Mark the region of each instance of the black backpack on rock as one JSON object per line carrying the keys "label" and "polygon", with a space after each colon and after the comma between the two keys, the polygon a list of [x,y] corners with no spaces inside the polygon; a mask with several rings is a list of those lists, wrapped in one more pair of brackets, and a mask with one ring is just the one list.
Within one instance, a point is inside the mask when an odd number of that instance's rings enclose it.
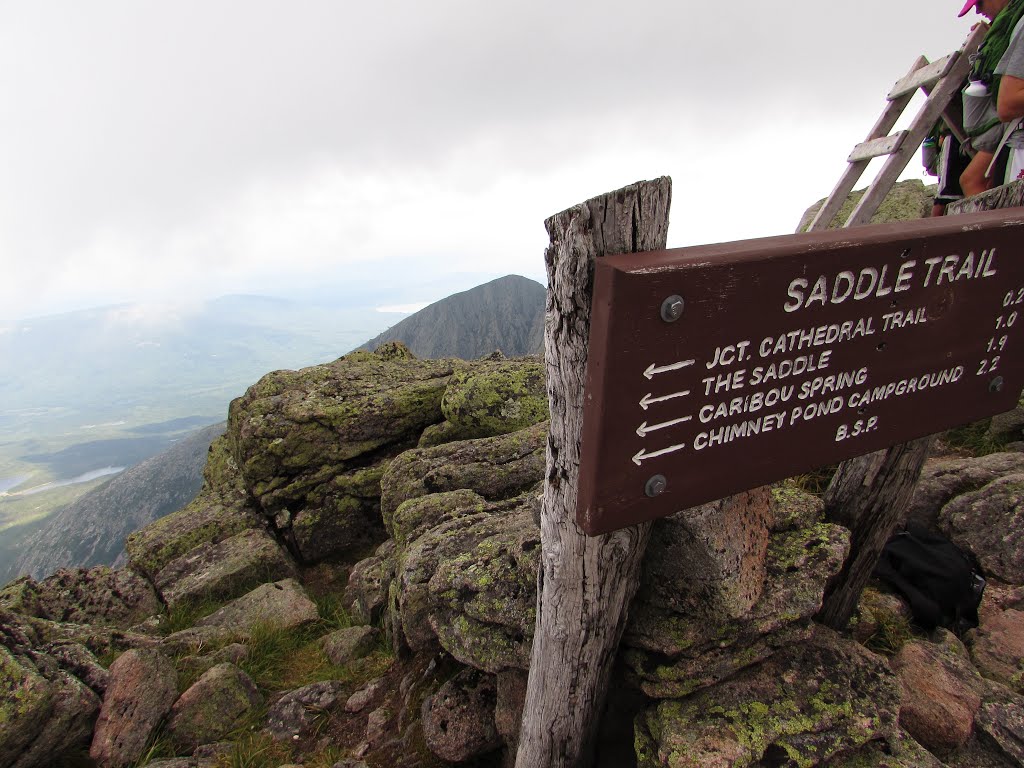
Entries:
{"label": "black backpack on rock", "polygon": [[918,525],[912,524],[896,534],[886,544],[873,575],[886,582],[906,598],[910,605],[915,622],[924,629],[931,630],[939,626],[948,628],[959,634],[978,626],[978,609],[986,583],[976,562],[944,536]]}

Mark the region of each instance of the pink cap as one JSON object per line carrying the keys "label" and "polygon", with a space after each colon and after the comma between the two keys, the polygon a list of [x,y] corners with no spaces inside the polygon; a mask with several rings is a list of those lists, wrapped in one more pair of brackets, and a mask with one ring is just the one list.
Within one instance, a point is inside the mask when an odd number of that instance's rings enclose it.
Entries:
{"label": "pink cap", "polygon": [[958,17],[961,17],[968,13],[971,9],[975,7],[978,1],[979,0],[967,0],[961,11],[959,12]]}

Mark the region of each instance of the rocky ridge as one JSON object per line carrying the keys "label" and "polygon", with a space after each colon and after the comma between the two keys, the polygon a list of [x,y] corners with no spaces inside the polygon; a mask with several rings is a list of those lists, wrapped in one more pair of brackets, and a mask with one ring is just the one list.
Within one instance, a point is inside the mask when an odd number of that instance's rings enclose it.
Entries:
{"label": "rocky ridge", "polygon": [[[203,490],[189,506],[128,537],[128,567],[64,570],[45,580],[19,579],[0,592],[0,684],[4,689],[0,760],[24,768],[87,750],[97,765],[223,765],[256,748],[273,757],[264,765],[503,765],[514,753],[533,632],[540,537],[537,518],[547,435],[542,365],[537,358],[422,361],[397,344],[300,371],[269,374],[231,405],[227,432],[210,447]],[[823,590],[847,553],[848,532],[823,521],[820,501],[787,482],[681,512],[656,524],[616,676],[616,705],[602,750],[608,765],[1016,765],[1022,756],[1024,588],[1016,560],[1018,485],[1023,453],[1013,450],[979,458],[942,456],[929,463],[911,514],[932,521],[990,564],[992,580],[979,628],[962,641],[944,632],[877,653],[881,627],[905,610],[897,598],[870,593],[853,630],[869,647],[813,624]],[[267,660],[267,639],[283,632],[292,644],[282,658]],[[1001,542],[981,536],[972,519],[1000,520]]]}

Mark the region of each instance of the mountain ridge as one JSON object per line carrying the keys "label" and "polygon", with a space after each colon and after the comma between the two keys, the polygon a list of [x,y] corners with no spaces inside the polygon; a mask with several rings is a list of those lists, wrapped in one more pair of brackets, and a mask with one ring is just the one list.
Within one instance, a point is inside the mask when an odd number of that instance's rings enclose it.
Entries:
{"label": "mountain ridge", "polygon": [[29,536],[23,545],[24,554],[17,559],[9,574],[0,574],[0,582],[24,574],[41,578],[64,566],[85,567],[114,564],[123,555],[125,537],[134,531],[182,507],[193,499],[200,489],[209,446],[225,430],[226,422],[220,422],[189,433],[162,452],[131,467],[51,515],[40,529]]}
{"label": "mountain ridge", "polygon": [[458,358],[468,360],[477,359],[498,350],[511,357],[542,353],[543,349],[543,319],[546,290],[540,283],[518,275],[507,275],[471,289],[454,294],[432,304],[404,319],[356,349],[373,351],[386,342],[401,341],[416,356],[423,359]]}

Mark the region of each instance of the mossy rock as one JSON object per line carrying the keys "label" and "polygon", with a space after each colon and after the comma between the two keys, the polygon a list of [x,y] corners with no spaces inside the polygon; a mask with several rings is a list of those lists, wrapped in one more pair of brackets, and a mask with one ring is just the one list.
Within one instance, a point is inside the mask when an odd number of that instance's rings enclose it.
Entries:
{"label": "mossy rock", "polygon": [[491,436],[518,431],[548,418],[548,405],[543,361],[536,358],[523,358],[513,360],[481,361],[454,374],[445,391],[441,405],[443,414],[451,426],[449,434],[467,438]]}
{"label": "mossy rock", "polygon": [[632,606],[630,623],[623,641],[627,649],[624,658],[646,695],[656,698],[667,698],[685,695],[697,689],[716,684],[741,669],[763,659],[775,649],[787,643],[800,641],[820,607],[825,584],[842,566],[849,548],[849,533],[842,527],[830,524],[820,524],[808,528],[776,533],[770,538],[766,564],[766,581],[761,596],[745,616],[732,617],[707,610],[678,611],[649,591],[641,593]]}
{"label": "mossy rock", "polygon": [[467,489],[489,500],[515,497],[543,481],[548,423],[540,422],[521,430],[493,437],[454,442],[443,445],[406,451],[391,462],[381,481],[381,509],[385,524],[391,530],[393,515],[402,503],[431,494]]}
{"label": "mossy rock", "polygon": [[49,682],[29,663],[24,663],[13,655],[8,649],[0,645],[0,765],[13,765],[40,732],[54,706],[53,691]]}
{"label": "mossy rock", "polygon": [[[895,184],[870,220],[871,224],[919,219],[930,215],[936,189],[935,185],[925,186],[921,180],[912,179]],[[862,189],[851,192],[828,228],[832,229],[841,227],[849,217],[867,189]],[[823,198],[806,210],[797,228],[798,233],[805,231],[825,201]]]}
{"label": "mossy rock", "polygon": [[205,482],[197,497],[184,508],[160,519],[129,535],[126,542],[126,551],[131,567],[147,576],[151,581],[156,579],[156,574],[175,559],[202,545],[218,543],[245,530],[259,527],[260,519],[250,505],[236,464],[229,452],[227,439],[223,436],[215,441],[211,447],[204,472]]}
{"label": "mossy rock", "polygon": [[540,535],[533,517],[531,499],[524,497],[484,505],[483,511],[452,517],[428,530],[397,555],[398,562],[389,600],[390,623],[414,652],[441,646],[457,659],[476,668],[492,672],[509,667],[524,667],[528,663],[535,611]]}
{"label": "mossy rock", "polygon": [[169,608],[184,602],[196,602],[211,598],[228,599],[241,595],[260,584],[295,576],[295,564],[266,531],[248,530],[214,544],[205,544],[174,560],[158,572],[155,582],[163,600]]}
{"label": "mossy rock", "polygon": [[487,502],[483,497],[467,488],[458,490],[431,494],[411,499],[402,503],[385,521],[388,530],[398,546],[404,547],[433,528],[449,520],[485,512]]}
{"label": "mossy rock", "polygon": [[450,377],[461,363],[454,361],[420,361],[409,355],[356,352],[332,362],[295,371],[276,371],[265,376],[230,405],[227,432],[233,455],[249,491],[269,515],[283,508],[307,506],[309,494],[335,477],[346,472],[390,456],[416,444],[425,427],[442,421],[441,400]]}
{"label": "mossy rock", "polygon": [[900,704],[900,684],[883,660],[854,643],[824,628],[817,628],[811,641],[789,646],[767,661],[716,686],[683,699],[663,702],[636,718],[636,740],[638,767],[729,765],[737,768],[766,764],[784,764],[810,768],[896,731]]}
{"label": "mossy rock", "polygon": [[776,531],[783,531],[806,527],[824,521],[824,503],[821,498],[804,490],[793,480],[785,480],[771,487],[771,497],[774,520],[771,528]]}

